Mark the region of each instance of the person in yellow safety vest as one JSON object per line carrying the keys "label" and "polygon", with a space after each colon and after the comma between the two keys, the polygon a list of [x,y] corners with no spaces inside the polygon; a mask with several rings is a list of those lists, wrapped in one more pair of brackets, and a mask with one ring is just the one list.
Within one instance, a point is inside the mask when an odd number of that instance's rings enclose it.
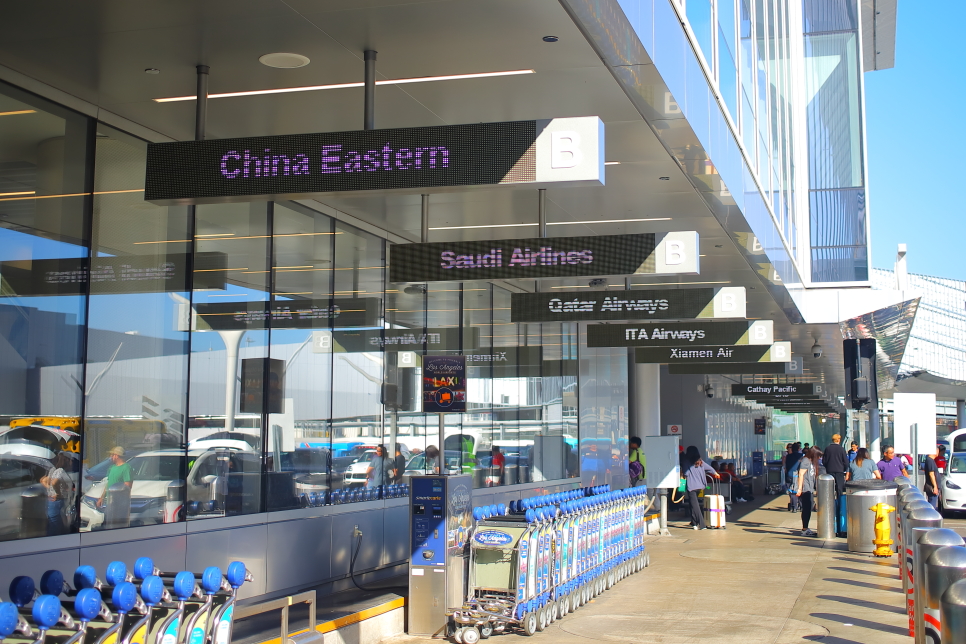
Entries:
{"label": "person in yellow safety vest", "polygon": [[[642,482],[646,479],[646,457],[641,449],[642,440],[638,437],[634,436],[629,438],[629,471],[631,474],[631,485],[635,486]],[[637,468],[630,463],[639,463],[641,471],[637,472]]]}
{"label": "person in yellow safety vest", "polygon": [[475,470],[477,462],[475,451],[475,439],[468,436],[464,436],[461,441],[463,454],[462,457],[463,464],[462,469],[464,473],[471,473]]}

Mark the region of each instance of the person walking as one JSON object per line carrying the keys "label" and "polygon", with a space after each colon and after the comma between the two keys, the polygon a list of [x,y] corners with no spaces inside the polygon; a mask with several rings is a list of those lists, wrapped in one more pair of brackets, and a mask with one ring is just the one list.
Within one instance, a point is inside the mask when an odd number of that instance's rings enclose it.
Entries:
{"label": "person walking", "polygon": [[[115,528],[128,526],[130,513],[130,497],[133,484],[133,475],[131,467],[125,460],[125,449],[120,446],[116,446],[108,452],[112,465],[108,472],[106,484],[96,504],[99,509],[106,504],[105,515],[105,526]],[[121,484],[127,489],[110,492],[111,487]]]}
{"label": "person walking", "polygon": [[881,475],[874,462],[871,458],[866,448],[859,448],[856,453],[856,457],[849,467],[849,471],[846,478],[850,481],[861,480],[881,479]]}
{"label": "person walking", "polygon": [[501,486],[505,484],[505,480],[506,458],[498,445],[493,445],[491,451],[491,471],[493,471],[493,476],[496,477],[496,484]]}
{"label": "person walking", "polygon": [[878,462],[877,467],[880,473],[882,480],[889,481],[894,481],[895,478],[905,475],[905,468],[901,459],[896,456],[893,446],[886,446],[883,451],[883,459]]}
{"label": "person walking", "polygon": [[70,465],[69,460],[64,452],[59,452],[55,457],[50,468],[44,477],[39,480],[44,487],[47,495],[47,536],[55,536],[65,533],[65,511],[69,504],[73,502],[72,494],[73,482],[64,468]]}
{"label": "person walking", "polygon": [[700,457],[693,463],[686,473],[688,495],[693,527],[694,530],[705,530],[706,526],[703,515],[703,510],[698,496],[700,491],[704,490],[707,484],[707,477],[712,476],[713,478],[720,479],[720,475],[704,462]]}
{"label": "person walking", "polygon": [[845,493],[845,478],[849,468],[849,461],[847,453],[840,443],[842,438],[840,434],[834,434],[832,437],[832,443],[828,445],[823,455],[823,463],[827,474],[831,475],[835,480],[836,499]]}
{"label": "person walking", "polygon": [[376,453],[372,458],[366,473],[367,477],[366,488],[371,489],[377,489],[386,484],[389,476],[390,464],[386,454],[386,448],[382,445],[376,446]]}
{"label": "person walking", "polygon": [[933,508],[938,510],[939,492],[938,476],[939,470],[936,460],[939,453],[937,448],[933,448],[932,453],[926,456],[923,469],[925,474],[925,481],[923,489],[928,501]]}
{"label": "person walking", "polygon": [[392,483],[397,484],[402,482],[405,469],[406,469],[406,458],[402,452],[402,445],[396,443],[395,454],[393,465],[393,472]]}
{"label": "person walking", "polygon": [[802,457],[799,466],[799,473],[796,493],[800,500],[802,519],[802,529],[801,536],[816,536],[818,534],[808,528],[813,506],[813,498],[818,474],[820,451],[816,448],[809,448]]}
{"label": "person walking", "polygon": [[799,498],[796,493],[797,487],[798,465],[802,455],[797,449],[797,445],[793,443],[787,446],[787,453],[785,457],[786,485],[788,490],[790,502],[788,510],[792,512],[796,512],[800,511],[800,505]]}
{"label": "person walking", "polygon": [[850,463],[854,462],[857,457],[858,446],[856,442],[852,440],[849,453],[848,454],[849,461]]}
{"label": "person walking", "polygon": [[[630,481],[632,486],[637,486],[646,480],[646,457],[641,449],[642,442],[639,437],[634,436],[629,439],[629,465]],[[636,462],[640,467],[632,465]]]}

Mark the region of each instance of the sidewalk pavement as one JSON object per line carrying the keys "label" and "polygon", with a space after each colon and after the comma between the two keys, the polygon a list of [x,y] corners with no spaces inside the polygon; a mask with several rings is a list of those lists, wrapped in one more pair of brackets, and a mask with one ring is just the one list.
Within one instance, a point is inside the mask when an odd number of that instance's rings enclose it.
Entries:
{"label": "sidewalk pavement", "polygon": [[[801,515],[786,511],[787,495],[735,505],[725,530],[693,531],[679,512],[670,517],[671,537],[652,537],[648,543],[651,566],[625,579],[576,612],[559,620],[532,638],[533,644],[543,641],[558,644],[586,644],[588,640],[631,643],[694,644],[706,642],[718,644],[788,644],[817,641],[826,644],[910,644],[896,557],[881,559],[847,552],[845,539],[822,540],[801,536]],[[391,641],[397,644],[414,644],[427,639],[402,636]],[[515,633],[493,637],[517,641],[525,636]],[[811,528],[816,529],[816,518],[813,513]]]}

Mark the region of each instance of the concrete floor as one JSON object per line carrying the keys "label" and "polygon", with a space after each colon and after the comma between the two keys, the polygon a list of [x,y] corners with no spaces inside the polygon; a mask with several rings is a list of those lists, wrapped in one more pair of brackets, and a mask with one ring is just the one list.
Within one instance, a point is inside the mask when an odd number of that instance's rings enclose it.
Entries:
{"label": "concrete floor", "polygon": [[[896,558],[882,559],[847,552],[845,538],[828,541],[801,537],[801,516],[786,511],[787,497],[761,497],[755,502],[735,505],[726,530],[692,531],[681,513],[672,513],[670,521],[671,537],[654,537],[648,544],[652,566],[629,577],[575,613],[557,621],[532,639],[556,644],[585,643],[589,640],[633,643],[692,644],[708,642],[719,644],[787,644],[818,641],[828,644],[908,644],[907,625]],[[403,636],[390,640],[396,644],[416,644],[427,640]],[[946,521],[946,525],[966,534],[966,520]],[[500,639],[517,639],[525,637],[517,633],[493,637]],[[816,529],[816,519],[813,514],[811,528]]]}

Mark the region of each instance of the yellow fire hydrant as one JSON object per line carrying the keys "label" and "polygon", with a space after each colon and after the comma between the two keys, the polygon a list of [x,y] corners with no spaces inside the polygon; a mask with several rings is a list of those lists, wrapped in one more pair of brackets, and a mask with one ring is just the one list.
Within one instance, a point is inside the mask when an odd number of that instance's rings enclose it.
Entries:
{"label": "yellow fire hydrant", "polygon": [[891,547],[894,542],[890,537],[891,533],[891,528],[888,515],[897,509],[885,503],[880,502],[869,509],[876,513],[874,526],[875,536],[872,543],[877,546],[873,552],[874,556],[885,557],[890,557],[894,554]]}

